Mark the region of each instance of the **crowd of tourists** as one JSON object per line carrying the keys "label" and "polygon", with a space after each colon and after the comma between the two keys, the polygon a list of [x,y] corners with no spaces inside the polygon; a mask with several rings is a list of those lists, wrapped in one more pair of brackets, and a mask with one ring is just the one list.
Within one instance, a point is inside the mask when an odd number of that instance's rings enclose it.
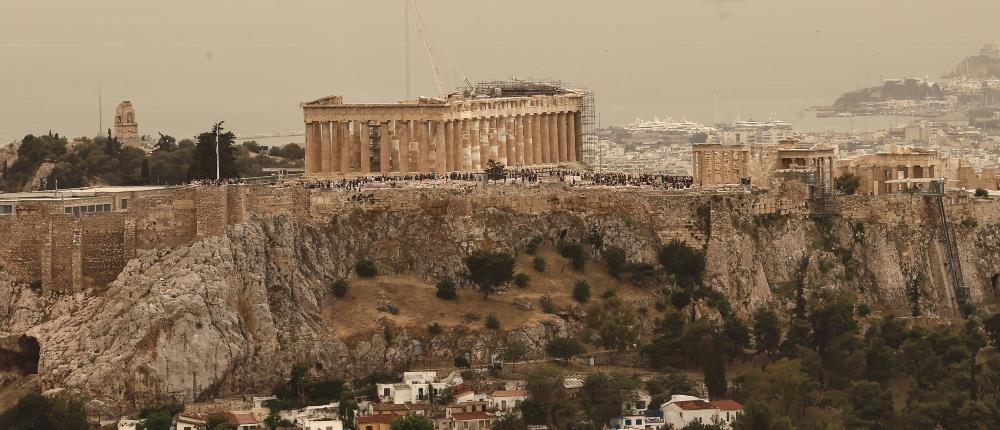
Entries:
{"label": "crowd of tourists", "polygon": [[583,174],[583,179],[596,185],[619,186],[646,186],[661,187],[677,189],[689,188],[693,186],[693,177],[689,176],[666,175],[660,174],[639,174],[617,173],[588,173]]}
{"label": "crowd of tourists", "polygon": [[[595,185],[616,186],[659,187],[673,189],[689,188],[693,186],[693,177],[687,176],[652,174],[605,173],[575,171],[571,170],[549,170],[539,171],[527,169],[509,169],[504,172],[502,179],[492,180],[491,182],[532,184],[544,181],[563,182],[575,186]],[[325,189],[360,190],[368,186],[380,186],[397,187],[407,183],[418,183],[427,181],[448,182],[475,182],[485,179],[483,172],[452,172],[447,174],[427,173],[400,175],[376,175],[353,178],[301,181],[300,185],[307,189]],[[205,186],[240,185],[245,182],[238,178],[217,180],[207,179],[190,181],[190,185]]]}
{"label": "crowd of tourists", "polygon": [[214,186],[237,185],[241,185],[245,182],[240,178],[223,178],[218,180],[212,179],[203,179],[193,180],[189,182],[189,185],[202,186]]}

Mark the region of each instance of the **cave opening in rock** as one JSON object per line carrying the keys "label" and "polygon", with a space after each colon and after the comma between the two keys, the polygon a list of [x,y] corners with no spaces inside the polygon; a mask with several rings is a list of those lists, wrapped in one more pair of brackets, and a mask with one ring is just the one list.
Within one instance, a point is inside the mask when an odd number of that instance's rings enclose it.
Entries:
{"label": "cave opening in rock", "polygon": [[991,278],[991,282],[992,292],[995,296],[997,294],[997,290],[1000,285],[1000,273],[996,274],[994,274]]}
{"label": "cave opening in rock", "polygon": [[25,335],[19,336],[12,336],[0,339],[0,372],[10,372],[24,375],[35,374],[38,372],[38,364],[40,356],[40,346],[37,340],[33,337]]}

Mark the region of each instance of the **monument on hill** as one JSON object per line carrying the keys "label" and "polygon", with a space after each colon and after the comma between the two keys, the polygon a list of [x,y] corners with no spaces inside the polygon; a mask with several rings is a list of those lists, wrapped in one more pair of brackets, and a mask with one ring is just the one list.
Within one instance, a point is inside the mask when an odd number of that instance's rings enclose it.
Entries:
{"label": "monument on hill", "polygon": [[123,101],[117,106],[114,127],[114,136],[122,143],[128,145],[136,146],[140,144],[140,136],[137,123],[135,117],[134,107],[130,101]]}

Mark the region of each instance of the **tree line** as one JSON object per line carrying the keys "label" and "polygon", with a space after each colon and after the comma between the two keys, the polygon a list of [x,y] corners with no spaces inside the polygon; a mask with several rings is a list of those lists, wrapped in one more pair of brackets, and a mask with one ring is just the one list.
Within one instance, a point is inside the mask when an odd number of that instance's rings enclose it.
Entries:
{"label": "tree line", "polygon": [[[56,133],[24,136],[17,148],[17,157],[12,163],[5,161],[0,166],[0,190],[15,191],[31,188],[51,190],[97,185],[147,185],[152,184],[175,185],[199,179],[214,179],[216,175],[216,135],[218,135],[221,178],[232,178],[261,176],[265,167],[302,167],[304,158],[304,151],[301,146],[293,143],[282,147],[273,147],[266,151],[254,141],[237,144],[235,134],[223,128],[221,123],[191,139],[178,140],[172,136],[161,133],[150,153],[136,147],[124,145],[108,132],[108,136],[82,137],[71,140]],[[35,183],[31,183],[40,167],[47,163],[51,164],[51,170]]]}

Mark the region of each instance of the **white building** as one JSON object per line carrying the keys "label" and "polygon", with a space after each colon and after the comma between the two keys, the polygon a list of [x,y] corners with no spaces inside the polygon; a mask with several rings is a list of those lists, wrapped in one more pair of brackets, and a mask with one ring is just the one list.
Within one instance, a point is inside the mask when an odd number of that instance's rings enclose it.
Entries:
{"label": "white building", "polygon": [[197,430],[204,429],[207,423],[207,420],[197,417],[181,414],[176,417],[174,427],[175,430]]}
{"label": "white building", "polygon": [[437,373],[431,370],[426,372],[404,372],[402,383],[382,384],[376,384],[379,401],[385,403],[390,402],[395,404],[412,403],[425,403],[433,396],[437,396],[441,390],[461,384],[462,380],[456,371],[441,381],[437,381]]}
{"label": "white building", "polygon": [[607,427],[608,429],[635,430],[659,430],[663,428],[664,424],[664,419],[660,417],[650,417],[642,415],[626,415],[612,419]]}
{"label": "white building", "polygon": [[608,424],[608,429],[647,430],[658,430],[663,428],[664,424],[664,418],[656,416],[646,416],[647,410],[653,406],[650,405],[652,398],[647,392],[637,392],[634,399],[623,403],[622,407],[623,415],[613,419]]}
{"label": "white building", "polygon": [[528,398],[528,392],[525,390],[502,390],[500,391],[494,391],[491,395],[491,404],[494,409],[498,411],[506,411],[515,410],[520,404],[522,402]]}
{"label": "white building", "polygon": [[676,428],[682,428],[696,421],[707,424],[718,423],[725,429],[731,428],[731,424],[742,411],[742,405],[732,400],[720,400],[712,402],[697,397],[682,395],[672,395],[670,400],[661,406],[664,421]]}
{"label": "white building", "polygon": [[303,422],[302,426],[303,430],[343,430],[343,425],[342,421],[333,419],[308,419]]}

